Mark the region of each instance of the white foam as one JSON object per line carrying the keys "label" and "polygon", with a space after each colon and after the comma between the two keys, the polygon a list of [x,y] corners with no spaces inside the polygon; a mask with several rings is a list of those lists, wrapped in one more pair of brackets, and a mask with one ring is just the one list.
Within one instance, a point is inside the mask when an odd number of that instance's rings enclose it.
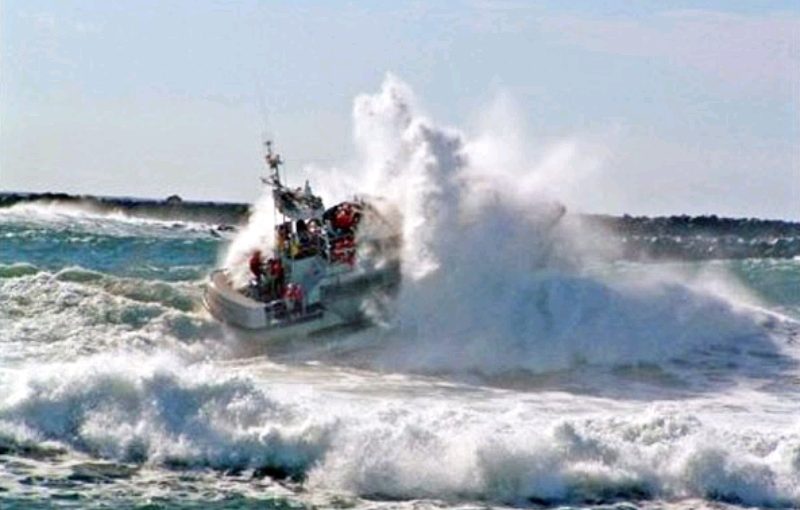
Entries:
{"label": "white foam", "polygon": [[[262,372],[259,384],[237,371],[222,370],[206,363],[188,365],[171,355],[122,357],[116,352],[65,364],[39,365],[21,373],[0,404],[0,432],[6,441],[50,441],[103,458],[159,465],[209,466],[217,469],[271,467],[288,474],[307,475],[307,489],[395,499],[482,500],[497,503],[608,501],[617,498],[708,498],[751,505],[784,506],[800,505],[800,432],[790,417],[769,426],[756,420],[722,421],[704,409],[711,400],[657,403],[616,401],[544,391],[531,396],[485,391],[475,395],[458,388],[427,394],[366,393],[297,386],[292,374]],[[750,413],[763,412],[754,401]],[[378,388],[384,382],[376,377],[371,383]],[[337,378],[331,371],[324,379]]]}
{"label": "white foam", "polygon": [[34,436],[42,440],[53,440],[96,456],[124,461],[223,467],[272,465],[289,470],[304,469],[323,445],[324,430],[303,422],[306,417],[297,417],[289,405],[278,405],[247,381],[195,365],[190,370],[174,356],[162,354],[144,356],[140,354],[116,352],[87,358],[78,362],[39,365],[21,370],[16,383],[5,395],[0,420],[25,427],[22,440]]}
{"label": "white foam", "polygon": [[[219,330],[199,313],[200,288],[196,284],[179,282],[162,282],[112,276],[71,266],[55,273],[42,271],[13,278],[0,278],[0,299],[4,302],[0,312],[3,350],[0,358],[5,363],[23,360],[64,360],[119,347],[148,350],[169,345],[184,352],[199,349],[204,340],[219,335]],[[203,347],[203,353],[213,352]]]}
{"label": "white foam", "polygon": [[37,202],[19,203],[7,208],[0,209],[0,221],[20,225],[26,225],[58,231],[68,230],[81,233],[122,237],[130,236],[157,237],[208,237],[215,225],[200,222],[176,220],[164,220],[131,215],[119,210],[103,210],[90,204],[68,204],[56,202],[38,201]]}

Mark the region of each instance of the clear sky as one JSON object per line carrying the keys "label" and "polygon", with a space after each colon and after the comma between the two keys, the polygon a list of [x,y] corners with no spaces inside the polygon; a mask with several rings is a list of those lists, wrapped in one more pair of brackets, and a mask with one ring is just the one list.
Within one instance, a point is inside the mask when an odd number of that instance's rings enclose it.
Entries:
{"label": "clear sky", "polygon": [[256,176],[262,173],[260,143],[266,125],[291,165],[335,165],[352,158],[352,99],[359,93],[376,91],[387,71],[408,83],[435,121],[468,131],[497,96],[509,97],[532,144],[567,138],[602,145],[604,157],[599,172],[587,179],[573,208],[591,212],[646,214],[711,214],[800,219],[800,2],[739,1],[599,2],[471,1],[412,2],[122,1],[72,1],[0,0],[0,190],[69,192],[161,197],[177,193],[187,198],[252,201],[259,193]]}

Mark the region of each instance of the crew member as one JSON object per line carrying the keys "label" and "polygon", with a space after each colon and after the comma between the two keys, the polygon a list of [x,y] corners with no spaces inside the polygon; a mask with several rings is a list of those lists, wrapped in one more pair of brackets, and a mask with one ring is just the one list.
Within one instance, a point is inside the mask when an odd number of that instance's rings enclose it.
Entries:
{"label": "crew member", "polygon": [[248,262],[249,268],[253,276],[253,279],[251,285],[255,299],[260,300],[264,300],[265,274],[262,254],[260,250],[255,250],[251,255]]}
{"label": "crew member", "polygon": [[249,268],[257,282],[261,282],[260,281],[263,275],[263,260],[261,251],[257,249],[252,254],[249,260]]}
{"label": "crew member", "polygon": [[285,275],[283,265],[279,258],[271,258],[268,263],[270,282],[270,292],[271,298],[278,298],[283,294],[284,290]]}
{"label": "crew member", "polygon": [[287,308],[292,315],[302,315],[304,311],[304,293],[301,285],[297,283],[288,283],[284,293],[284,299],[286,300]]}
{"label": "crew member", "polygon": [[350,203],[344,203],[339,206],[333,218],[333,226],[339,230],[347,231],[353,228],[355,221],[353,208]]}

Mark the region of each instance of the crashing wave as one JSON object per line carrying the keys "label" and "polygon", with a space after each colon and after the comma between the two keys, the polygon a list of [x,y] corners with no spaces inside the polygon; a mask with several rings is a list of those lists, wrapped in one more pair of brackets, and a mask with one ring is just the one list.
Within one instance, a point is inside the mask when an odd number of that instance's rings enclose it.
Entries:
{"label": "crashing wave", "polygon": [[[100,356],[72,364],[43,365],[18,377],[12,392],[0,403],[0,443],[7,452],[25,453],[33,443],[43,445],[56,455],[68,448],[113,461],[181,468],[211,468],[224,471],[248,469],[304,482],[308,488],[349,492],[366,498],[472,500],[515,505],[582,503],[602,504],[621,500],[703,498],[747,505],[788,507],[800,504],[800,437],[797,431],[734,429],[676,403],[664,403],[643,408],[599,399],[582,399],[585,416],[569,416],[555,421],[543,419],[535,406],[514,406],[496,397],[484,400],[483,407],[453,409],[452,401],[427,398],[387,400],[376,406],[373,401],[328,394],[290,395],[277,386],[265,390],[247,378],[222,374],[209,365],[186,366],[170,356],[124,359],[118,356]],[[563,394],[551,404],[573,406],[578,404]],[[621,412],[614,417],[602,413],[611,406]]]}

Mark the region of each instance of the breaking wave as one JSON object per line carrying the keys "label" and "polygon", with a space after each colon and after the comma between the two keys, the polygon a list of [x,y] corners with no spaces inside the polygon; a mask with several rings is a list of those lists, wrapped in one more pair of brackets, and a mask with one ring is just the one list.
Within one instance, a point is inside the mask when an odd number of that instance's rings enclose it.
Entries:
{"label": "breaking wave", "polygon": [[319,455],[321,439],[325,431],[303,426],[303,417],[296,417],[289,406],[281,406],[254,388],[249,381],[232,377],[220,377],[218,373],[195,365],[188,374],[187,367],[170,356],[102,355],[78,363],[41,366],[36,369],[36,374],[13,390],[10,399],[0,414],[0,423],[6,420],[5,441],[18,444],[31,438],[57,442],[98,457],[136,463],[146,462],[171,466],[208,466],[218,468],[269,466],[294,472],[305,470]]}
{"label": "breaking wave", "polygon": [[[490,374],[518,370],[537,372],[567,369],[582,364],[620,364],[664,361],[700,348],[744,342],[771,344],[770,333],[763,325],[773,319],[714,288],[673,274],[631,278],[621,274],[612,280],[599,278],[587,269],[620,249],[611,235],[602,245],[582,243],[588,236],[586,224],[566,211],[554,193],[559,177],[579,172],[589,158],[576,149],[564,155],[560,146],[540,149],[541,159],[514,163],[514,159],[500,159],[506,166],[498,168],[497,153],[514,149],[508,139],[493,133],[472,135],[450,128],[440,127],[419,113],[409,87],[389,75],[379,93],[357,97],[354,108],[355,140],[361,159],[358,169],[314,175],[335,196],[330,177],[341,187],[342,181],[367,194],[382,194],[399,206],[404,217],[403,289],[396,309],[395,332],[369,348],[367,356],[359,355],[359,363],[374,368],[431,372],[474,372]],[[598,239],[596,224],[591,234]]]}
{"label": "breaking wave", "polygon": [[[21,375],[0,409],[0,443],[7,452],[33,443],[75,449],[104,459],[171,467],[209,467],[221,470],[251,469],[274,477],[305,481],[309,488],[351,492],[364,497],[388,499],[459,499],[511,504],[582,502],[604,503],[623,499],[699,497],[748,505],[791,506],[800,503],[800,430],[773,431],[743,427],[736,431],[714,423],[681,403],[654,405],[626,416],[626,403],[586,399],[580,401],[589,413],[586,417],[573,416],[554,421],[543,419],[536,410],[489,398],[483,406],[454,408],[451,400],[429,398],[391,400],[353,399],[342,395],[289,393],[280,384],[259,388],[251,379],[220,372],[209,365],[187,365],[171,356],[129,357],[101,355],[70,364],[41,365]],[[611,407],[619,412],[613,417],[598,413]],[[579,404],[563,394],[564,406]]]}
{"label": "breaking wave", "polygon": [[77,267],[67,267],[53,273],[29,264],[0,266],[0,294],[0,321],[4,334],[0,341],[4,347],[3,360],[40,359],[66,359],[121,347],[150,350],[169,345],[178,350],[185,350],[193,344],[219,335],[219,329],[199,313],[201,288],[197,282],[171,282],[115,276]]}
{"label": "breaking wave", "polygon": [[202,223],[214,225],[237,225],[243,220],[249,210],[247,204],[235,203],[185,201],[175,195],[163,200],[125,197],[108,197],[88,195],[72,195],[64,193],[20,193],[0,192],[0,209],[4,214],[10,212],[30,211],[47,214],[51,216],[55,213],[89,216],[105,216],[118,219],[138,220],[156,222],[172,222],[179,221],[194,224]]}

